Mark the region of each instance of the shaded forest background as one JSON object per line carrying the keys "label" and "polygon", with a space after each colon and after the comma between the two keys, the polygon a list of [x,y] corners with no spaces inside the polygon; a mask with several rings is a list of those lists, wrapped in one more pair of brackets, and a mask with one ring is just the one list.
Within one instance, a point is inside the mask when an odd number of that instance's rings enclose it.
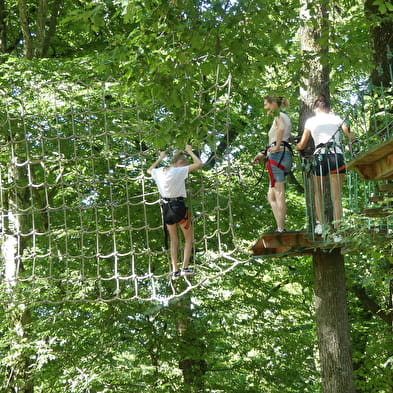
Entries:
{"label": "shaded forest background", "polygon": [[[22,97],[25,109],[47,114],[50,109],[28,97],[31,86],[86,84],[93,89],[96,80],[114,83],[108,102],[119,96],[126,97],[128,105],[141,108],[140,116],[151,132],[144,133],[142,140],[129,140],[130,155],[143,150],[140,160],[145,164],[154,160],[159,150],[169,147],[180,148],[188,141],[207,159],[212,151],[220,158],[229,152],[234,163],[244,169],[246,183],[234,182],[232,204],[236,241],[246,249],[265,231],[272,230],[272,216],[265,198],[267,181],[257,185],[249,166],[251,159],[266,143],[270,119],[263,111],[263,96],[271,92],[288,97],[291,105],[289,112],[296,132],[301,132],[301,91],[307,90],[313,60],[329,68],[329,85],[334,111],[350,119],[352,129],[360,138],[369,137],[377,130],[370,126],[376,103],[389,112],[391,106],[393,6],[387,1],[322,1],[328,11],[324,22],[314,16],[319,2],[249,0],[245,1],[149,0],[96,1],[0,0],[0,92],[4,110],[1,114],[1,168],[8,168],[9,114],[20,114],[21,108],[14,103]],[[168,304],[136,301],[125,302],[40,304],[41,292],[30,294],[39,305],[3,303],[0,313],[0,387],[5,392],[194,392],[321,392],[315,329],[312,267],[309,256],[248,261]],[[363,219],[354,217],[350,223],[354,247],[345,257],[353,359],[357,393],[392,392],[392,261],[391,236],[377,244],[368,234],[369,228]],[[288,186],[288,229],[301,230],[307,225],[301,183],[300,166],[296,166],[293,180]],[[230,75],[231,79],[231,105],[211,118],[197,115],[207,113],[216,103],[210,94],[201,93],[226,82]],[[302,31],[306,28],[318,32],[324,23],[330,32],[320,37],[325,56],[302,50]],[[69,175],[76,179],[83,171],[82,164]],[[216,201],[211,198],[204,210],[213,212]],[[97,132],[108,126],[97,117]],[[109,198],[107,189],[100,190],[103,202]],[[2,285],[1,300],[7,299],[7,289]],[[84,106],[73,98],[69,106]],[[210,171],[216,163],[210,161],[204,170]],[[205,232],[214,231],[214,222]],[[223,178],[222,193],[227,190]]]}

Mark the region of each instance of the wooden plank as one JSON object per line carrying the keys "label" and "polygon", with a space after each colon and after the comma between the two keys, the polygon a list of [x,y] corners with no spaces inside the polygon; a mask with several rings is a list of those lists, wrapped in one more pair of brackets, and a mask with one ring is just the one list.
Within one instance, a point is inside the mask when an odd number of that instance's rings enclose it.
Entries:
{"label": "wooden plank", "polygon": [[251,249],[253,253],[252,256],[263,256],[267,257],[269,256],[273,257],[282,254],[295,256],[306,255],[311,255],[314,247],[310,239],[312,235],[308,232],[297,232],[290,232],[278,233],[274,232],[270,233],[266,233],[261,236]]}
{"label": "wooden plank", "polygon": [[383,195],[372,195],[369,197],[369,201],[374,203],[376,202],[380,202],[384,200],[385,196]]}
{"label": "wooden plank", "polygon": [[382,157],[386,156],[393,153],[393,136],[389,140],[374,147],[359,156],[353,160],[348,164],[348,167],[354,165],[362,165],[366,164],[367,165],[374,162]]}
{"label": "wooden plank", "polygon": [[393,154],[382,157],[374,162],[367,164],[359,164],[355,166],[347,167],[351,170],[356,170],[363,179],[368,180],[389,180],[393,179]]}
{"label": "wooden plank", "polygon": [[392,214],[393,213],[388,210],[386,210],[386,207],[376,207],[372,208],[366,208],[362,210],[362,213],[368,217],[386,217]]}
{"label": "wooden plank", "polygon": [[377,189],[382,192],[393,192],[393,182],[391,183],[382,183],[377,185]]}
{"label": "wooden plank", "polygon": [[274,258],[289,257],[304,256],[308,256],[313,255],[313,250],[309,249],[291,249],[280,252],[279,251],[281,250],[277,249],[266,249],[261,253],[257,253],[252,255],[252,257],[257,258]]}
{"label": "wooden plank", "polygon": [[291,250],[291,247],[270,248],[269,248],[259,247],[253,246],[253,256],[259,256],[272,257],[284,254]]}
{"label": "wooden plank", "polygon": [[386,180],[393,179],[393,137],[387,141],[375,147],[351,161],[347,165],[347,170],[354,170],[358,172],[360,176],[367,180]]}
{"label": "wooden plank", "polygon": [[311,244],[307,237],[308,237],[309,233],[307,232],[301,232],[295,231],[297,232],[288,232],[278,233],[274,232],[268,233],[264,233],[260,239],[257,241],[261,243],[260,246],[267,248],[292,247],[294,246],[299,247],[307,247],[307,246],[311,247]]}

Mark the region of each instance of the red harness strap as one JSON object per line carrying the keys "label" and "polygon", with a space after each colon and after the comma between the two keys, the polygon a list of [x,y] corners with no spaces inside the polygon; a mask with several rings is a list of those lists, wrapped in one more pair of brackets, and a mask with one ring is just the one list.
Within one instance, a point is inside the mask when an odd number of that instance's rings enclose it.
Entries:
{"label": "red harness strap", "polygon": [[275,180],[272,168],[272,165],[274,165],[278,167],[280,169],[284,171],[285,169],[285,167],[276,161],[269,158],[268,158],[266,162],[266,167],[268,171],[270,181],[270,185],[272,188],[275,187]]}
{"label": "red harness strap", "polygon": [[189,212],[187,209],[185,217],[180,221],[176,224],[183,225],[181,224],[185,223],[187,224],[183,227],[186,229],[189,229],[191,222],[190,215],[189,217]]}
{"label": "red harness strap", "polygon": [[345,164],[336,169],[331,170],[330,173],[333,174],[338,174],[336,173],[340,174],[345,173],[344,170],[346,169],[346,165]]}

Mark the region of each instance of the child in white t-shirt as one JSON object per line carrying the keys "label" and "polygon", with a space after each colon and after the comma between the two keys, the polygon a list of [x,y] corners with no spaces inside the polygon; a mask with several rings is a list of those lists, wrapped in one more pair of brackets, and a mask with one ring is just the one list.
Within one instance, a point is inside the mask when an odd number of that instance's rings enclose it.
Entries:
{"label": "child in white t-shirt", "polygon": [[[185,180],[190,172],[201,168],[202,164],[199,158],[193,152],[191,146],[187,144],[185,148],[186,152],[192,157],[193,163],[189,165],[185,152],[179,151],[173,156],[170,167],[164,167],[156,168],[159,163],[167,156],[166,151],[161,152],[159,157],[151,166],[147,171],[156,182],[161,198],[161,204],[163,213],[164,221],[170,237],[170,252],[173,271],[173,278],[177,278],[183,275],[194,275],[193,270],[188,266],[191,255],[193,239],[191,223],[191,220],[184,200],[186,196]],[[178,270],[178,244],[177,225],[179,225],[183,233],[185,240],[184,252],[182,270]]]}

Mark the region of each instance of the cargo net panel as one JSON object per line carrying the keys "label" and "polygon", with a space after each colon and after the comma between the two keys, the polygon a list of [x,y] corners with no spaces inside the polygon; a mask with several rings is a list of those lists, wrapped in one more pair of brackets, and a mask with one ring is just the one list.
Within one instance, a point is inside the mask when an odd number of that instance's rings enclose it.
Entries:
{"label": "cargo net panel", "polygon": [[[149,143],[157,134],[164,115],[151,108],[142,108],[131,103],[130,97],[115,97],[113,82],[94,85],[75,84],[69,85],[52,85],[38,86],[22,96],[17,89],[3,98],[7,112],[2,125],[1,158],[4,165],[0,166],[0,194],[3,273],[1,302],[68,302],[126,300],[134,299],[161,300],[178,296],[249,259],[240,253],[245,260],[237,259],[238,251],[234,241],[231,207],[231,170],[228,156],[214,156],[215,166],[190,177],[188,184],[188,203],[192,214],[195,239],[192,262],[198,276],[174,283],[171,279],[170,259],[165,246],[162,220],[157,190],[152,180],[146,174],[146,170],[156,158]],[[220,116],[224,120],[228,109],[227,102],[222,101],[208,114],[213,132]],[[215,85],[211,94],[229,88],[227,82],[223,86]],[[225,138],[227,121],[222,121],[224,125],[216,137]]]}

